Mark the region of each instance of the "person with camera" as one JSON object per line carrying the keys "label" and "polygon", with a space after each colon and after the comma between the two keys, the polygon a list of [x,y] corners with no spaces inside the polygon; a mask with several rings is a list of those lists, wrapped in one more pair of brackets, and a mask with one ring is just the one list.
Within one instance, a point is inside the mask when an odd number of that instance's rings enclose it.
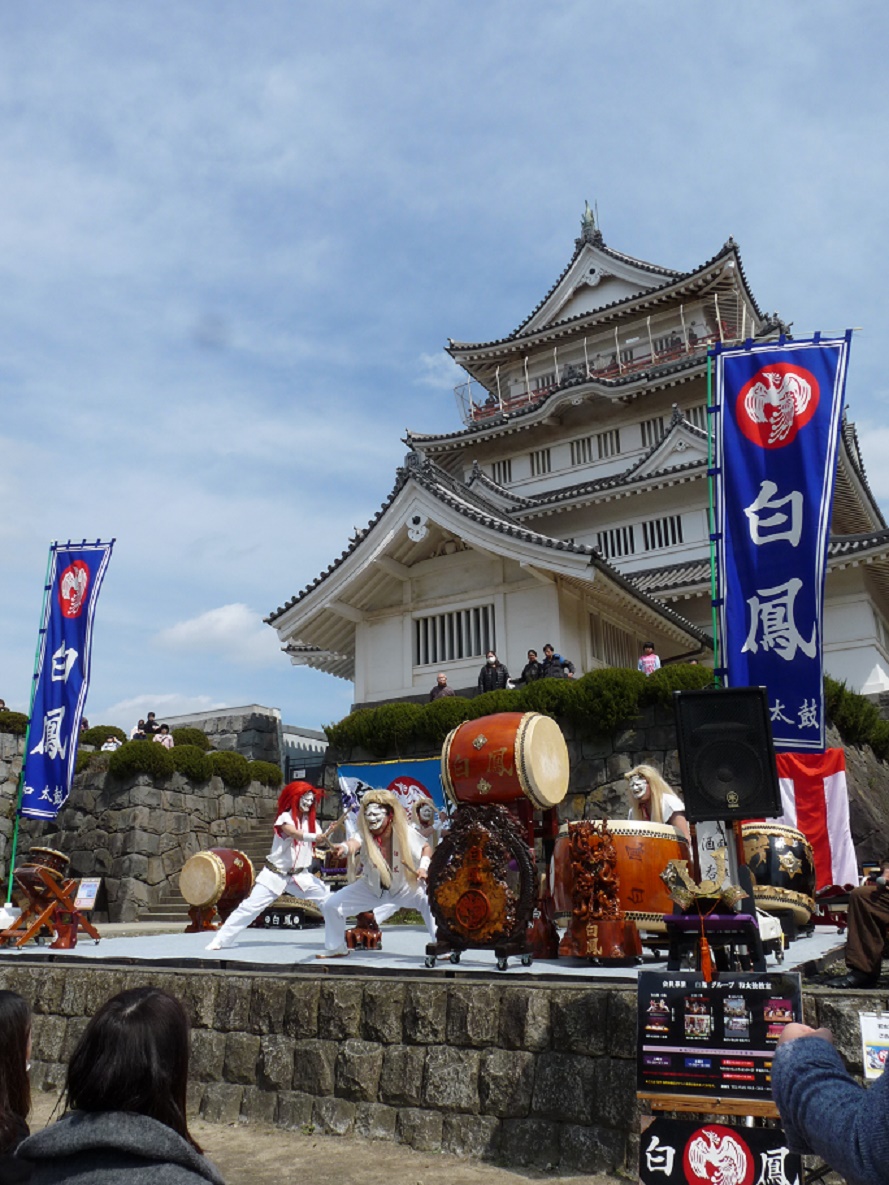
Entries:
{"label": "person with camera", "polygon": [[863,885],[852,890],[849,897],[845,957],[847,974],[830,982],[831,987],[856,989],[876,987],[880,979],[883,951],[889,926],[889,857],[881,862],[879,872],[871,875]]}

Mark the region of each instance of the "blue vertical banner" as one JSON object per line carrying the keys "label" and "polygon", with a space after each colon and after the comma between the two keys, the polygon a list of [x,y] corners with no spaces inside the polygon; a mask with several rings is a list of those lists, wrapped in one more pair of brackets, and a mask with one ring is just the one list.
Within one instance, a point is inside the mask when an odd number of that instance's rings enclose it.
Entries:
{"label": "blue vertical banner", "polygon": [[35,685],[23,772],[19,814],[28,818],[54,819],[67,798],[73,777],[81,720],[88,691],[93,625],[97,599],[114,544],[98,542],[91,544],[52,544],[35,676]]}
{"label": "blue vertical banner", "polygon": [[767,689],[775,748],[785,751],[823,750],[825,745],[822,648],[824,575],[851,330],[843,338],[820,338],[716,350],[716,484],[718,567],[717,602],[725,686],[764,685]]}

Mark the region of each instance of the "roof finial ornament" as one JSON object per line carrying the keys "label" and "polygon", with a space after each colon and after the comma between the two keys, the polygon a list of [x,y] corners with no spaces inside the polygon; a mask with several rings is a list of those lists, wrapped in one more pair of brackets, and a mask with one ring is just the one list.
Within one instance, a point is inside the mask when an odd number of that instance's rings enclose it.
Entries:
{"label": "roof finial ornament", "polygon": [[598,225],[598,214],[597,205],[591,209],[589,202],[585,199],[585,206],[581,221],[581,235],[578,242],[594,245],[602,245],[603,241],[602,235]]}

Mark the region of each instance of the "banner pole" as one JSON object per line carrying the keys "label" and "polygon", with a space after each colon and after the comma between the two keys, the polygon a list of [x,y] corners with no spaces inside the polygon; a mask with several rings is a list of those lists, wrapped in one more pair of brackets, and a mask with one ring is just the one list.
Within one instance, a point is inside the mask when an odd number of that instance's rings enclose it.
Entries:
{"label": "banner pole", "polygon": [[33,714],[33,707],[36,691],[39,660],[46,620],[46,604],[51,587],[50,574],[54,552],[59,544],[53,540],[49,549],[44,584],[44,595],[41,609],[40,626],[34,660],[28,715],[28,722],[26,727],[22,765],[19,777],[8,875],[8,885],[5,905],[9,907],[12,903],[11,897],[20,823],[20,812],[24,786],[25,755],[28,751]]}
{"label": "banner pole", "polygon": [[710,572],[712,625],[714,645],[714,686],[719,687],[722,681],[716,672],[720,665],[720,658],[717,608],[716,603],[716,532],[714,488],[715,484],[715,474],[713,473],[715,424],[715,414],[711,411],[713,394],[712,389],[712,372],[714,357],[708,350],[707,385],[708,461],[708,514],[710,530]]}

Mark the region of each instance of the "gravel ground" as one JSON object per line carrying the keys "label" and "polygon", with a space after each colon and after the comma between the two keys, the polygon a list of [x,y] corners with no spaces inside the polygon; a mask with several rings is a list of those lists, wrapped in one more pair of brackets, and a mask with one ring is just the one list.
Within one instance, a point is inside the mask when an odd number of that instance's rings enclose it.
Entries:
{"label": "gravel ground", "polygon": [[[305,1185],[306,1181],[327,1180],[355,1185],[486,1185],[519,1185],[523,1181],[563,1180],[594,1185],[627,1185],[626,1178],[596,1175],[546,1173],[532,1170],[508,1169],[447,1154],[422,1153],[400,1144],[340,1137],[309,1135],[260,1124],[214,1125],[197,1118],[190,1122],[190,1131],[224,1175],[228,1185]],[[58,1097],[48,1093],[35,1093],[30,1125],[33,1132],[48,1124]]]}

